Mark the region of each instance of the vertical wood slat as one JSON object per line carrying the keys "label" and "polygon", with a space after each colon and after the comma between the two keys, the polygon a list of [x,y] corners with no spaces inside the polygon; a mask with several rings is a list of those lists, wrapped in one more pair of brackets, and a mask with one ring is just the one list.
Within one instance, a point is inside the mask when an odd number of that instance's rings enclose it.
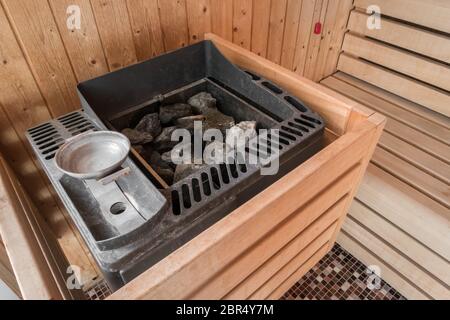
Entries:
{"label": "vertical wood slat", "polygon": [[265,58],[267,55],[267,51],[269,32],[270,17],[271,7],[271,0],[259,0],[253,2],[253,17],[255,17],[252,22],[252,30],[251,51]]}
{"label": "vertical wood slat", "polygon": [[282,52],[281,57],[281,65],[286,68],[292,70],[294,61],[294,57],[297,43],[297,39],[299,30],[299,24],[302,4],[302,0],[288,0],[286,18],[286,25],[284,35]]}
{"label": "vertical wood slat", "polygon": [[49,111],[30,70],[26,60],[16,39],[13,31],[2,8],[0,6],[0,58],[1,62],[0,73],[0,101],[14,126],[18,132],[23,132],[28,128],[40,122],[48,120],[51,116]]}
{"label": "vertical wood slat", "polygon": [[353,0],[340,0],[336,15],[336,21],[334,26],[330,44],[329,50],[322,74],[323,78],[337,71],[337,63],[339,55],[341,51],[343,41],[347,28],[347,24],[349,19],[350,13],[353,7]]}
{"label": "vertical wood slat", "polygon": [[127,0],[127,6],[129,14],[137,58],[140,61],[148,59],[159,55],[165,52],[163,37],[158,8],[158,0]]}
{"label": "vertical wood slat", "polygon": [[212,32],[229,41],[233,41],[233,0],[210,0],[211,4],[211,22]]}
{"label": "vertical wood slat", "polygon": [[233,42],[238,45],[246,49],[250,50],[251,46],[252,24],[252,0],[234,0],[233,5]]}
{"label": "vertical wood slat", "polygon": [[186,4],[186,0],[158,0],[162,30],[163,30],[164,40],[166,50],[170,51],[178,48],[187,46],[189,43],[189,36],[187,23]]}
{"label": "vertical wood slat", "polygon": [[5,9],[14,29],[20,36],[20,42],[42,93],[53,116],[58,116],[74,110],[79,104],[76,92],[76,80],[62,41],[60,36],[50,8],[48,2],[44,0],[29,1],[23,0],[3,0],[2,2]]}
{"label": "vertical wood slat", "polygon": [[316,0],[303,0],[299,24],[299,28],[295,53],[294,58],[293,71],[300,75],[304,74],[306,59],[308,51],[310,36],[312,31],[313,17],[315,5]]}
{"label": "vertical wood slat", "polygon": [[329,1],[326,11],[326,15],[324,18],[323,24],[322,37],[318,51],[316,62],[312,72],[312,80],[317,81],[321,80],[323,73],[324,66],[325,66],[330,48],[332,37],[332,33],[334,29],[337,16],[337,12],[339,3],[338,1]]}
{"label": "vertical wood slat", "polygon": [[188,24],[189,36],[189,40],[190,44],[192,44],[204,40],[204,34],[211,31],[211,11],[210,0],[186,0],[186,5]]}
{"label": "vertical wood slat", "polygon": [[270,18],[269,35],[268,44],[267,59],[278,64],[280,64],[284,33],[285,25],[285,21],[287,5],[287,0],[275,0],[277,1],[272,1]]}
{"label": "vertical wood slat", "polygon": [[[89,0],[49,0],[49,2],[63,42],[72,65],[78,82],[84,81],[101,75],[108,72],[108,68],[94,17]],[[74,5],[80,7],[80,29],[69,30],[67,23],[69,16],[67,12],[69,6]]]}
{"label": "vertical wood slat", "polygon": [[91,2],[98,28],[100,36],[110,70],[116,70],[137,62],[137,58],[131,30],[131,26],[125,0],[91,0]]}
{"label": "vertical wood slat", "polygon": [[317,59],[318,52],[319,50],[322,37],[323,27],[320,34],[315,34],[314,29],[316,23],[318,22],[322,24],[322,27],[324,22],[329,0],[317,0],[315,6],[313,20],[313,24],[312,28],[313,32],[311,32],[309,45],[305,68],[304,72],[304,76],[312,80],[314,73],[314,69]]}

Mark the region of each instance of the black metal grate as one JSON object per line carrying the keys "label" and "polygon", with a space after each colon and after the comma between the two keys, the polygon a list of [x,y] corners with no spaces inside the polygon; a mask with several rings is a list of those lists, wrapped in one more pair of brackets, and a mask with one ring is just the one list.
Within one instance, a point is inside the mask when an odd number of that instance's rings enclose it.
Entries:
{"label": "black metal grate", "polygon": [[70,113],[56,119],[32,128],[27,131],[30,138],[36,146],[39,153],[46,160],[51,160],[54,158],[57,151],[68,137],[75,136],[89,130],[96,130],[96,129],[92,122],[85,117],[83,113],[77,111],[77,112]]}
{"label": "black metal grate", "polygon": [[[320,129],[323,125],[322,121],[306,114],[313,115],[309,109],[300,101],[269,81],[247,70],[242,70],[256,83],[279,98],[287,103],[299,112],[292,118],[284,121],[273,113],[245,97],[215,78],[209,78],[209,80],[224,88],[280,123],[277,136],[270,132],[267,139],[259,140],[246,148],[246,152],[253,155],[269,158],[272,152],[272,147],[282,150],[291,147],[303,140],[309,135]],[[225,186],[235,181],[237,182],[241,180],[249,173],[246,165],[228,164],[223,164],[216,166],[211,166],[200,174],[193,178],[189,178],[185,182],[177,187],[172,185],[172,210],[173,214],[178,215],[183,214],[193,207],[193,203],[200,203],[203,199],[207,199],[212,195],[212,190],[219,191]],[[275,145],[271,138],[277,137],[279,144]],[[266,150],[267,154],[262,154],[262,150]],[[202,183],[198,184],[200,178]],[[262,142],[265,145],[258,145]]]}
{"label": "black metal grate", "polygon": [[112,294],[112,290],[111,290],[106,282],[102,277],[101,279],[97,280],[94,284],[83,290],[85,295],[88,300],[103,300],[105,299]]}

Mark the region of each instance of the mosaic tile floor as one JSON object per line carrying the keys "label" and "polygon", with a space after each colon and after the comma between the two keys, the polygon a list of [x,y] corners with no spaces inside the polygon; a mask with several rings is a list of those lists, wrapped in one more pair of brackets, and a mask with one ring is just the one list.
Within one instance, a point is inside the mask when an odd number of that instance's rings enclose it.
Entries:
{"label": "mosaic tile floor", "polygon": [[90,287],[85,290],[84,293],[85,295],[87,300],[103,300],[107,298],[112,293],[108,285],[104,280],[105,279],[99,279]]}
{"label": "mosaic tile floor", "polygon": [[[332,251],[326,256],[282,297],[282,300],[406,300],[403,296],[381,279],[369,272],[367,267],[349,253],[336,244]],[[85,291],[87,299],[92,300],[103,300],[112,293],[104,280],[99,280],[95,285]]]}
{"label": "mosaic tile floor", "polygon": [[366,266],[337,244],[336,244],[332,251],[327,255],[311,270],[284,295],[283,300],[405,300],[405,298],[393,288],[384,281],[372,273]]}

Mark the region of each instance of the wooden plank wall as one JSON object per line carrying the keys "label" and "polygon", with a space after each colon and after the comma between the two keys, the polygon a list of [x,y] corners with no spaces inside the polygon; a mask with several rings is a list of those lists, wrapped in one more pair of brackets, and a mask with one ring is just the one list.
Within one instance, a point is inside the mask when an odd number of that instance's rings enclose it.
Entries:
{"label": "wooden plank wall", "polygon": [[[79,102],[75,90],[77,83],[201,40],[205,32],[213,32],[229,40],[300,74],[317,81],[329,75],[335,71],[350,10],[353,6],[353,0],[32,0],[0,0],[0,150],[5,156],[41,212],[54,231],[70,261],[82,267],[88,279],[96,276],[92,261],[47,180],[39,170],[25,139],[24,132],[29,127],[78,108]],[[81,29],[68,30],[67,19],[74,13],[67,8],[74,5],[79,6],[81,15]],[[321,34],[313,33],[317,21],[322,24]]]}

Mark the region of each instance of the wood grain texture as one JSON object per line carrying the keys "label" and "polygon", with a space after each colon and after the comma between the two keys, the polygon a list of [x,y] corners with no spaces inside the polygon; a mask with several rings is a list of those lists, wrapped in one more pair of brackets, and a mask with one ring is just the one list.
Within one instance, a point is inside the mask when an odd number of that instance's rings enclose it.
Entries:
{"label": "wood grain texture", "polygon": [[320,81],[324,76],[324,72],[325,66],[328,60],[328,55],[330,51],[333,32],[336,27],[336,20],[339,18],[338,13],[339,1],[329,1],[326,11],[323,23],[322,29],[321,41],[319,45],[316,61],[312,73],[313,71],[312,79],[315,81]]}
{"label": "wood grain texture", "polygon": [[[386,115],[388,120],[385,129],[385,131],[402,140],[407,142],[420,150],[428,153],[434,157],[447,164],[450,164],[450,149],[449,144],[433,137],[436,133],[430,136],[429,134],[423,134],[424,129],[426,126],[426,120],[424,120],[425,124],[421,125],[420,124],[411,125],[402,121],[396,120],[395,108],[390,107],[369,93],[359,92],[354,88],[338,81],[329,81],[332,79],[325,79],[322,83],[339,92],[361,103],[366,105],[375,110],[381,110],[382,113]],[[448,129],[443,128],[442,132],[448,132]]]}
{"label": "wood grain texture", "polygon": [[19,41],[32,70],[33,74],[51,112],[52,116],[58,116],[71,111],[78,107],[79,103],[76,93],[76,79],[55,22],[48,2],[44,0],[31,1],[21,0],[4,0],[2,3],[14,30],[21,35]]}
{"label": "wood grain texture", "polygon": [[[303,276],[295,271],[301,269],[306,273],[311,267],[307,262],[317,254],[323,256],[327,251],[328,244],[326,235],[330,236],[326,232],[324,237],[320,236],[311,243],[308,247],[303,250],[284,266],[271,278],[249,297],[250,300],[257,300],[270,299],[268,300],[279,299],[286,291],[286,287],[288,290],[294,279],[293,274],[295,274],[295,282]],[[308,264],[308,268],[301,268],[304,264]],[[283,283],[289,281],[287,285]],[[284,289],[279,289],[280,285]]]}
{"label": "wood grain texture", "polygon": [[350,13],[353,6],[353,0],[339,0],[338,10],[336,14],[336,19],[332,34],[330,43],[329,50],[324,68],[322,71],[322,76],[323,78],[335,72],[337,68],[337,61],[340,54],[344,36],[347,30],[347,25],[349,18]]}
{"label": "wood grain texture", "polygon": [[436,124],[446,129],[450,129],[450,119],[438,113],[432,111],[416,103],[407,100],[403,98],[396,95],[392,94],[387,91],[363,81],[341,72],[336,72],[333,77],[341,80],[351,84],[361,89],[366,92],[368,92],[377,97],[381,98],[386,101],[408,112],[413,115],[420,116],[421,118]]}
{"label": "wood grain texture", "polygon": [[[344,54],[339,57],[338,69],[359,79],[428,108],[445,116],[450,117],[450,110],[448,106],[450,102],[449,87],[448,83],[450,75],[448,50],[450,39],[446,34],[440,32],[446,29],[431,30],[433,23],[441,24],[441,14],[448,13],[449,7],[442,2],[426,1],[428,2],[411,1],[407,3],[402,0],[389,2],[383,1],[378,2],[383,6],[383,16],[381,28],[367,28],[367,15],[356,10],[352,12],[349,23],[350,34],[346,36],[343,45]],[[355,4],[361,8],[369,3],[364,0],[358,0]],[[407,12],[401,12],[401,5],[408,6]],[[422,10],[426,10],[427,14],[423,14]]]}
{"label": "wood grain texture", "polygon": [[269,34],[269,30],[271,11],[271,0],[261,0],[259,1],[254,1],[253,6],[253,16],[256,18],[252,20],[252,36],[251,51],[255,53],[260,56],[265,57],[267,56],[267,50]]}
{"label": "wood grain texture", "polygon": [[63,295],[59,290],[53,277],[52,272],[48,266],[45,257],[42,253],[39,244],[34,237],[31,226],[27,222],[27,217],[25,211],[27,209],[19,199],[14,184],[14,178],[11,174],[5,161],[0,156],[0,174],[1,178],[0,189],[1,198],[0,205],[0,230],[3,242],[9,250],[9,257],[14,270],[24,299],[62,299]]}
{"label": "wood grain texture", "polygon": [[283,44],[285,26],[285,22],[287,6],[287,0],[278,0],[276,1],[272,1],[271,6],[271,10],[269,28],[268,46],[267,55],[267,59],[276,63],[280,64],[281,60],[281,56]]}
{"label": "wood grain texture", "polygon": [[[78,82],[84,81],[107,73],[109,70],[100,40],[95,20],[89,0],[79,0],[75,1],[69,0],[50,0],[49,2],[62,39],[76,76]],[[69,29],[67,25],[67,20],[70,14],[75,14],[70,11],[67,14],[68,8],[73,5],[80,7],[80,29],[75,28]]]}
{"label": "wood grain texture", "polygon": [[420,104],[443,115],[450,116],[450,110],[448,107],[450,104],[450,95],[446,92],[422,83],[416,80],[402,75],[394,71],[382,68],[374,64],[368,63],[345,54],[342,54],[339,60],[338,69],[353,76],[412,101]]}
{"label": "wood grain texture", "polygon": [[399,250],[408,257],[427,270],[434,276],[442,280],[446,285],[450,285],[450,275],[448,272],[448,262],[442,257],[438,255],[409,235],[390,223],[386,223],[382,216],[373,211],[358,200],[356,200],[352,205],[350,211],[350,215],[352,218],[365,226],[374,233]]}
{"label": "wood grain texture", "polygon": [[[308,254],[300,255],[293,261],[292,266],[294,268],[299,267],[292,273],[291,273],[287,279],[266,297],[266,299],[271,300],[276,300],[280,299],[289,288],[291,288],[293,283],[296,283],[297,279],[301,278],[322,259],[324,255],[328,254],[329,243],[325,243],[322,247],[315,252],[308,260],[303,263],[298,267],[299,262],[304,259],[302,258],[308,256]],[[284,278],[284,274],[282,277]],[[253,300],[256,296],[254,298],[252,297]]]}
{"label": "wood grain texture", "polygon": [[0,238],[0,279],[19,297],[21,297],[21,294],[19,286],[16,279],[15,275],[5,248],[3,243]]}
{"label": "wood grain texture", "polygon": [[379,144],[382,148],[399,157],[409,162],[416,167],[425,172],[440,180],[450,186],[450,165],[449,165],[427,153],[400,139],[387,132],[385,132],[382,136]]}
{"label": "wood grain texture", "polygon": [[356,81],[356,78],[342,77],[342,74],[341,74],[328,78],[322,81],[323,84],[340,92],[344,93],[349,97],[365,105],[370,106],[370,108],[391,118],[423,133],[445,144],[441,145],[441,149],[445,149],[445,146],[450,144],[450,129],[420,115],[414,113],[393,102],[387,101],[382,97],[372,94],[368,94],[371,87],[367,87]]}
{"label": "wood grain texture", "polygon": [[406,21],[443,32],[450,33],[450,26],[449,22],[450,10],[450,2],[443,0],[429,0],[425,1],[421,0],[371,0],[355,0],[355,6],[364,9],[371,5],[378,5],[382,10],[382,14]]}
{"label": "wood grain texture", "polygon": [[339,237],[338,242],[364,263],[380,266],[383,279],[388,281],[409,299],[449,299],[449,279],[448,275],[450,244],[450,205],[449,201],[450,185],[449,120],[424,108],[400,98],[350,75],[339,72],[334,76],[325,79],[321,83],[367,106],[384,114],[388,119],[385,132],[383,133],[352,207]]}
{"label": "wood grain texture", "polygon": [[412,165],[389,152],[381,148],[377,148],[372,160],[373,163],[383,168],[392,175],[412,186],[437,202],[450,209],[450,186],[447,184],[436,179]]}
{"label": "wood grain texture", "polygon": [[233,0],[211,0],[211,22],[212,32],[229,41],[233,41]]}
{"label": "wood grain texture", "polygon": [[253,5],[252,0],[233,0],[233,42],[238,45],[249,50],[250,50],[251,46],[252,25]]}
{"label": "wood grain texture", "polygon": [[426,30],[387,18],[382,19],[382,29],[367,29],[367,23],[368,15],[357,11],[352,11],[348,25],[348,29],[355,33],[373,38],[390,44],[395,45],[426,56],[448,63],[450,63],[450,40],[448,36]]}
{"label": "wood grain texture", "polygon": [[299,29],[298,33],[296,49],[294,57],[293,71],[300,75],[304,74],[306,59],[309,47],[310,36],[313,29],[313,19],[315,4],[315,0],[303,0],[299,24]]}
{"label": "wood grain texture", "polygon": [[442,63],[434,61],[398,48],[352,34],[347,34],[344,41],[343,47],[343,51],[358,57],[362,58],[403,74],[440,88],[445,90],[450,91],[450,67]]}
{"label": "wood grain texture", "polygon": [[39,123],[50,119],[51,115],[30,70],[26,60],[5,15],[3,9],[0,9],[0,27],[2,31],[0,34],[0,41],[1,45],[0,56],[1,63],[0,74],[2,81],[0,81],[0,102],[5,110],[17,131],[24,139],[24,133],[26,129]]}
{"label": "wood grain texture", "polygon": [[[304,249],[308,244],[308,240],[316,238],[337,220],[343,208],[343,202],[341,198],[338,203],[329,203],[333,200],[325,197],[318,197],[312,201],[310,205],[295,212],[269,235],[236,261],[228,268],[222,271],[220,275],[197,290],[190,298],[197,298],[206,297],[206,293],[230,291],[224,298],[231,299],[247,298],[258,288],[258,284],[263,285],[272,275],[260,275],[261,273],[274,272],[283,265],[271,268],[271,260],[284,252],[283,257],[280,262],[286,262],[293,258],[298,251]],[[350,182],[354,176],[354,170],[343,179],[332,186],[333,190],[337,191],[337,195],[344,197],[345,193],[350,191],[343,181]],[[270,252],[265,253],[262,248],[270,246],[279,247],[279,249],[275,256],[270,256]],[[245,264],[248,268],[245,274],[245,280],[241,282],[236,281],[240,278],[235,276],[242,273],[244,271],[239,269]],[[223,296],[218,295],[210,298],[222,299]],[[251,270],[259,270],[256,272],[251,272]],[[259,271],[265,268],[265,272]],[[300,246],[303,241],[303,247]]]}
{"label": "wood grain texture", "polygon": [[189,34],[190,42],[192,44],[204,40],[204,34],[210,32],[211,32],[211,13],[210,0],[186,0],[187,13]]}
{"label": "wood grain texture", "polygon": [[163,30],[165,47],[167,51],[169,51],[189,45],[189,35],[187,23],[186,4],[186,0],[158,0],[158,4],[162,28]]}
{"label": "wood grain texture", "polygon": [[450,240],[447,235],[450,227],[450,215],[448,209],[434,201],[408,184],[396,178],[377,166],[370,164],[363,182],[356,198],[385,218],[385,219],[416,239],[432,250],[446,259],[450,261]]}
{"label": "wood grain texture", "polygon": [[[291,260],[302,250],[310,244],[307,240],[315,239],[320,236],[329,239],[335,228],[335,222],[338,216],[328,213],[319,218],[306,229],[293,238],[274,255],[269,258],[265,263],[260,266],[245,279],[230,291],[225,297],[225,299],[237,299],[240,297],[249,297],[274,276],[279,269],[284,266],[283,263]],[[338,205],[334,205],[329,211],[338,212],[343,203],[342,199]],[[271,238],[272,237],[268,237],[267,240]]]}
{"label": "wood grain texture", "polygon": [[97,23],[97,25],[108,64],[111,71],[116,70],[137,62],[136,50],[135,49],[128,12],[125,0],[92,0],[91,3]]}
{"label": "wood grain texture", "polygon": [[[317,62],[319,50],[323,32],[324,32],[323,27],[324,22],[328,6],[328,0],[317,0],[315,6],[313,16],[313,24],[312,28],[313,32],[311,33],[305,65],[304,75],[310,79],[314,79],[314,68]],[[322,27],[320,33],[316,34],[315,30],[316,23],[320,23]]]}
{"label": "wood grain texture", "polygon": [[283,44],[281,56],[281,60],[280,64],[284,67],[291,70],[293,68],[295,51],[297,46],[297,39],[299,30],[299,26],[300,16],[301,10],[302,0],[288,0],[286,18],[285,28],[283,40]]}
{"label": "wood grain texture", "polygon": [[137,58],[140,61],[148,59],[159,55],[165,52],[164,43],[158,8],[158,0],[127,0],[127,6],[130,18]]}
{"label": "wood grain texture", "polygon": [[0,151],[7,155],[9,162],[43,216],[52,227],[55,234],[59,239],[64,250],[72,263],[79,265],[86,273],[87,278],[97,275],[72,229],[63,209],[56,202],[53,190],[48,181],[40,170],[37,162],[32,155],[33,154],[24,134],[27,129],[51,118],[49,111],[19,46],[9,25],[3,10],[0,10],[0,24],[2,32],[0,34],[1,45],[0,58],[3,63],[0,68],[0,74],[5,81],[0,81],[0,114],[1,136]]}

